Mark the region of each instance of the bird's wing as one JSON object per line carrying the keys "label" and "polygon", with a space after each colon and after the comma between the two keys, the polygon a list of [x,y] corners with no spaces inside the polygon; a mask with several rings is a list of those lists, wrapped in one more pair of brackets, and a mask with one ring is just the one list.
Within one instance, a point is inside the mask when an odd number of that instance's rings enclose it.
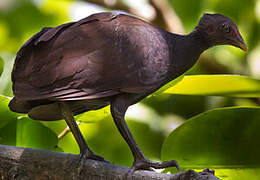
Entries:
{"label": "bird's wing", "polygon": [[[160,52],[155,41],[162,41],[159,31],[152,30],[153,28],[145,22],[129,16],[110,13],[95,14],[79,21],[62,25],[55,28],[45,28],[30,39],[25,44],[18,53],[15,62],[14,69],[12,75],[14,95],[18,98],[28,100],[50,98],[64,100],[70,100],[89,99],[115,95],[121,92],[133,92],[137,93],[146,91],[158,81],[166,70],[165,67],[159,66],[157,69],[151,66],[157,63],[163,63],[162,57],[166,55]],[[145,44],[149,47],[145,49]]]}

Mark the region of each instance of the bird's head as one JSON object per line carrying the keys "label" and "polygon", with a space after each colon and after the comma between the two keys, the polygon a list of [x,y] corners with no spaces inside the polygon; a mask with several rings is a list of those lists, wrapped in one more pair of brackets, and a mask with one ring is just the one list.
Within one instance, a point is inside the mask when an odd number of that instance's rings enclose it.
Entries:
{"label": "bird's head", "polygon": [[248,48],[242,37],[239,32],[238,28],[237,27],[233,21],[227,17],[220,14],[204,14],[200,20],[198,25],[195,29],[202,33],[205,39],[209,42],[210,46],[221,45],[232,45],[246,51],[248,50]]}

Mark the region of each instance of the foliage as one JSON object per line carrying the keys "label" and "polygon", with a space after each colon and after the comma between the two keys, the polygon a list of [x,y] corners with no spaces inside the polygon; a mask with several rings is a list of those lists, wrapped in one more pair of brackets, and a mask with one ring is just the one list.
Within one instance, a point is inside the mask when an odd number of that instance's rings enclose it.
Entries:
{"label": "foliage", "polygon": [[[260,167],[260,156],[258,152],[260,145],[259,139],[260,135],[259,131],[260,125],[259,117],[260,117],[260,107],[233,107],[231,108],[220,108],[208,111],[192,118],[191,118],[179,127],[174,130],[166,139],[162,148],[162,160],[168,160],[173,159],[177,160],[183,169],[187,169],[191,168],[200,169],[206,166],[210,168],[216,168],[217,175],[222,176],[226,176],[231,179],[238,179],[241,175],[241,169],[247,176],[252,171],[259,171],[254,173],[259,173]],[[221,168],[221,172],[217,170]]]}
{"label": "foliage", "polygon": [[[230,17],[238,24],[239,28],[249,47],[248,55],[239,50],[232,47],[219,47],[213,48],[203,54],[199,63],[187,73],[163,87],[143,101],[141,106],[135,106],[127,112],[127,122],[137,142],[147,157],[154,160],[160,160],[177,159],[182,169],[201,169],[209,167],[216,170],[216,174],[221,178],[229,180],[236,179],[256,179],[260,175],[259,164],[260,157],[258,153],[260,149],[259,138],[260,119],[259,98],[260,91],[259,70],[260,55],[258,50],[260,46],[260,37],[259,33],[260,25],[260,0],[251,0],[246,3],[242,1],[224,0],[215,1],[195,0],[168,0],[185,27],[185,31],[190,32],[204,12],[215,12],[222,13]],[[55,26],[72,20],[72,14],[79,13],[80,9],[72,10],[79,1],[67,0],[54,1],[50,0],[37,1],[31,0],[22,1],[10,0],[0,5],[0,35],[1,39],[0,46],[0,102],[0,144],[28,147],[72,153],[79,153],[79,149],[71,133],[67,133],[64,137],[58,139],[58,135],[66,128],[66,124],[63,120],[52,122],[33,121],[25,114],[12,113],[8,108],[8,104],[12,95],[10,75],[15,54],[26,40],[45,26]],[[92,150],[111,162],[122,165],[131,165],[133,160],[129,149],[117,130],[111,117],[109,107],[98,110],[86,112],[75,117],[83,134]],[[80,6],[89,7],[90,5],[81,2]],[[223,74],[211,75],[219,72]],[[83,11],[88,14],[88,9]],[[242,75],[229,75],[232,74],[244,74]]]}
{"label": "foliage", "polygon": [[2,58],[0,56],[0,77],[2,73],[4,68],[4,62]]}
{"label": "foliage", "polygon": [[231,75],[194,75],[192,76],[185,76],[183,80],[175,86],[170,88],[165,91],[165,93],[175,94],[194,95],[204,95],[219,96],[242,97],[254,97],[256,98],[260,96],[260,80],[250,78],[245,76]]}

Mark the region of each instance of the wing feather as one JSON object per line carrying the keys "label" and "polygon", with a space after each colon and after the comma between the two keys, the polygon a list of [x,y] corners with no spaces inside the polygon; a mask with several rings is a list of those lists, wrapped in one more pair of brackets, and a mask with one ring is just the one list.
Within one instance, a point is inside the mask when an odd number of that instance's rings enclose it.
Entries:
{"label": "wing feather", "polygon": [[[156,63],[167,62],[168,54],[161,50],[169,47],[158,47],[159,42],[164,40],[160,31],[147,23],[130,16],[110,13],[95,14],[77,22],[65,24],[54,28],[46,28],[27,41],[18,53],[12,75],[14,95],[19,99],[28,100],[44,99],[63,100],[74,100],[93,99],[103,97],[112,96],[123,92],[142,93],[158,86],[158,82],[163,79],[167,69],[162,64],[159,66],[154,66]],[[132,37],[133,33],[137,37]]]}

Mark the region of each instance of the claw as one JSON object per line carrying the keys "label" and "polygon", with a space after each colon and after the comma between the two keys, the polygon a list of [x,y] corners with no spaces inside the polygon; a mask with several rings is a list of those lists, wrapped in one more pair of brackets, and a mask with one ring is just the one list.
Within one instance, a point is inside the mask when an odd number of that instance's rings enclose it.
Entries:
{"label": "claw", "polygon": [[99,161],[103,162],[110,163],[110,162],[106,160],[102,157],[97,155],[92,152],[85,151],[87,152],[83,153],[80,153],[80,164],[82,165],[85,160],[90,159]]}
{"label": "claw", "polygon": [[161,169],[171,167],[176,167],[178,171],[179,172],[180,172],[180,168],[177,162],[177,161],[174,160],[162,162],[154,162],[147,159],[143,159],[139,160],[136,160],[131,168],[127,173],[127,177],[132,176],[135,171],[138,170],[151,170],[152,168],[157,169]]}
{"label": "claw", "polygon": [[106,161],[103,157],[93,154],[83,153],[85,154],[80,154],[80,159],[86,159],[84,160],[88,159],[91,159],[99,161]]}
{"label": "claw", "polygon": [[208,169],[210,168],[206,168],[201,172],[198,174],[205,175],[215,175],[215,171],[213,170]]}

